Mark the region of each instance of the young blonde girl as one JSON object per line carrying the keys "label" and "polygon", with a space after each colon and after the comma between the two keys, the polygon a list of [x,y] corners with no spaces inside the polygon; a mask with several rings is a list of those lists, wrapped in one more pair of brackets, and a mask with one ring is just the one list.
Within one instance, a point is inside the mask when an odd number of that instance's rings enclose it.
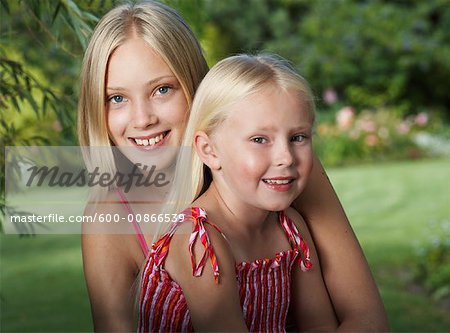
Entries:
{"label": "young blonde girl", "polygon": [[[117,148],[125,152],[129,143],[117,137],[117,116],[128,116],[123,121],[131,125],[138,121],[148,132],[156,130],[156,125],[149,121],[156,117],[159,122],[165,119],[165,110],[159,107],[136,110],[129,108],[115,108],[126,100],[125,106],[140,101],[141,92],[127,82],[137,83],[144,76],[144,82],[152,81],[155,77],[154,67],[148,68],[148,64],[158,64],[157,69],[164,67],[175,80],[175,88],[169,91],[183,93],[183,103],[171,104],[170,109],[173,115],[186,121],[195,90],[208,69],[198,42],[187,24],[174,9],[155,1],[147,1],[117,6],[105,15],[95,29],[84,58],[81,76],[78,131],[80,145],[87,147],[100,146],[105,147],[88,156],[87,161],[91,168],[99,167],[101,172],[115,172],[117,167],[112,150]],[[318,159],[314,158],[310,179],[302,194],[296,199],[293,206],[305,217],[319,251],[324,278],[342,329],[350,331],[380,331],[388,329],[381,299],[361,249],[335,193]],[[132,331],[135,323],[133,316],[133,285],[148,252],[153,234],[146,237],[139,231],[132,235],[133,229],[128,223],[122,235],[106,231],[100,234],[95,233],[89,225],[83,229],[82,246],[84,272],[91,303],[95,331]],[[127,193],[121,198],[116,190],[109,191],[103,206],[87,204],[86,215],[117,214],[126,217],[147,212],[146,207],[152,197],[162,197],[153,187]],[[121,64],[124,58],[123,50],[135,56],[135,62],[142,65],[136,73],[130,71],[130,66]],[[109,93],[107,88],[113,84],[126,88],[126,94],[122,92]],[[181,121],[171,131],[184,132],[185,123]],[[180,146],[181,140],[172,138],[171,146]],[[143,163],[131,157],[131,163]],[[115,74],[112,67],[118,68],[119,72]],[[221,266],[221,277],[226,273]]]}
{"label": "young blonde girl", "polygon": [[280,332],[285,330],[288,311],[291,303],[298,330],[324,329],[335,330],[338,324],[321,275],[319,266],[312,268],[311,260],[317,263],[317,258],[310,235],[300,215],[288,207],[305,187],[311,171],[313,159],[311,137],[314,118],[314,101],[307,84],[283,59],[266,55],[257,56],[241,55],[225,59],[212,68],[201,83],[194,100],[183,143],[183,149],[177,163],[174,186],[170,200],[172,212],[184,210],[184,218],[171,227],[154,245],[143,271],[140,304],[139,331],[231,331]]}
{"label": "young blonde girl", "polygon": [[[102,18],[95,29],[84,57],[82,70],[78,116],[78,131],[79,141],[85,152],[87,167],[91,170],[97,169],[99,173],[114,175],[125,165],[144,164],[149,155],[158,167],[162,159],[174,162],[173,150],[179,147],[193,96],[201,80],[208,70],[201,48],[190,28],[175,10],[157,1],[118,5]],[[130,218],[148,215],[160,208],[150,206],[152,202],[164,202],[164,197],[160,187],[134,187],[129,191],[120,187],[113,187],[93,198],[86,207],[85,214],[91,216],[121,217],[119,223],[92,223],[83,225],[82,246],[84,272],[89,294],[95,331],[110,331],[129,332],[135,327],[133,289],[141,266],[147,254],[151,238],[147,240],[140,228],[145,223],[129,223]],[[158,139],[157,149],[153,149],[149,141]],[[145,139],[147,146],[142,147]]]}

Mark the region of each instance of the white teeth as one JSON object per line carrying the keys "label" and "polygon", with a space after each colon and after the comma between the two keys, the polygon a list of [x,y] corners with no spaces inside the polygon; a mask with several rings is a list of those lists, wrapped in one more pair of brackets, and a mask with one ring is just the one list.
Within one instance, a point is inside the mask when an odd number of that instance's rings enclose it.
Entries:
{"label": "white teeth", "polygon": [[264,180],[266,183],[271,184],[275,184],[280,185],[287,184],[291,181],[287,179],[285,180]]}
{"label": "white teeth", "polygon": [[134,139],[137,145],[144,146],[150,146],[154,145],[159,142],[163,140],[164,136],[164,134],[161,134],[157,136],[149,139]]}

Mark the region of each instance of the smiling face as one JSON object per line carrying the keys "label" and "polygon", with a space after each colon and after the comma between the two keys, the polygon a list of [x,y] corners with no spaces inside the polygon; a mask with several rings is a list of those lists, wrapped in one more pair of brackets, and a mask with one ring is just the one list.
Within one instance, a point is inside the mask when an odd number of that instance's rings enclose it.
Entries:
{"label": "smiling face", "polygon": [[223,199],[228,206],[237,208],[254,207],[264,210],[275,211],[286,209],[305,187],[312,167],[312,145],[311,136],[313,117],[307,109],[306,103],[302,102],[297,92],[267,86],[259,92],[251,95],[234,104],[226,111],[229,116],[212,136],[212,141],[217,153],[221,169],[213,171],[214,181]]}
{"label": "smiling face", "polygon": [[159,169],[165,168],[174,162],[176,150],[180,143],[185,124],[185,119],[188,108],[187,101],[181,86],[174,74],[158,54],[143,40],[139,38],[133,38],[128,40],[113,52],[108,63],[106,83],[106,102],[108,129],[111,141],[119,148],[124,155],[134,163],[153,164]]}

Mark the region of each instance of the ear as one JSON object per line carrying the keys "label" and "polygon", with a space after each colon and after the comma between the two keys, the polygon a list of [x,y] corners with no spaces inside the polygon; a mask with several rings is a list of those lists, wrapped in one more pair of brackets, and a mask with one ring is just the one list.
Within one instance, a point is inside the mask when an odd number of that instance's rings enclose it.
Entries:
{"label": "ear", "polygon": [[219,159],[212,141],[210,137],[203,131],[197,131],[194,136],[194,146],[201,161],[206,165],[212,170],[220,170],[221,167]]}

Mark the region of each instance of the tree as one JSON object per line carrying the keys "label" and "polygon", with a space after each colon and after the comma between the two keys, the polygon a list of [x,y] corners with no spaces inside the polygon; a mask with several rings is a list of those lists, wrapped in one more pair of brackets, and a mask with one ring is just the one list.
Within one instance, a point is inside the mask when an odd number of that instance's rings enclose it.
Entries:
{"label": "tree", "polygon": [[348,0],[335,1],[277,0],[242,1],[232,0],[218,3],[211,0],[205,0],[210,35],[208,44],[219,45],[213,54],[215,61],[227,55],[247,51],[264,50],[278,53],[291,61],[313,86],[313,90],[319,95],[328,88],[334,88],[341,97],[342,102],[361,108],[392,107],[402,113],[413,113],[430,108],[449,113],[450,107],[450,97],[446,83],[450,73],[450,8],[448,0],[412,1],[396,1],[374,0],[370,1]]}
{"label": "tree", "polygon": [[[0,159],[2,166],[10,162],[12,173],[7,177],[20,178],[18,161],[6,161],[4,147],[27,145],[70,145],[75,143],[76,87],[74,83],[78,75],[80,59],[94,24],[98,19],[72,0],[47,0],[21,1],[1,0],[0,5],[1,22],[0,37],[1,42],[0,57],[0,106],[2,115],[0,123],[1,146]],[[5,206],[5,168],[3,166],[0,173],[2,188],[0,195],[0,208],[3,215],[9,208]],[[92,1],[82,4],[86,7],[92,5]]]}

